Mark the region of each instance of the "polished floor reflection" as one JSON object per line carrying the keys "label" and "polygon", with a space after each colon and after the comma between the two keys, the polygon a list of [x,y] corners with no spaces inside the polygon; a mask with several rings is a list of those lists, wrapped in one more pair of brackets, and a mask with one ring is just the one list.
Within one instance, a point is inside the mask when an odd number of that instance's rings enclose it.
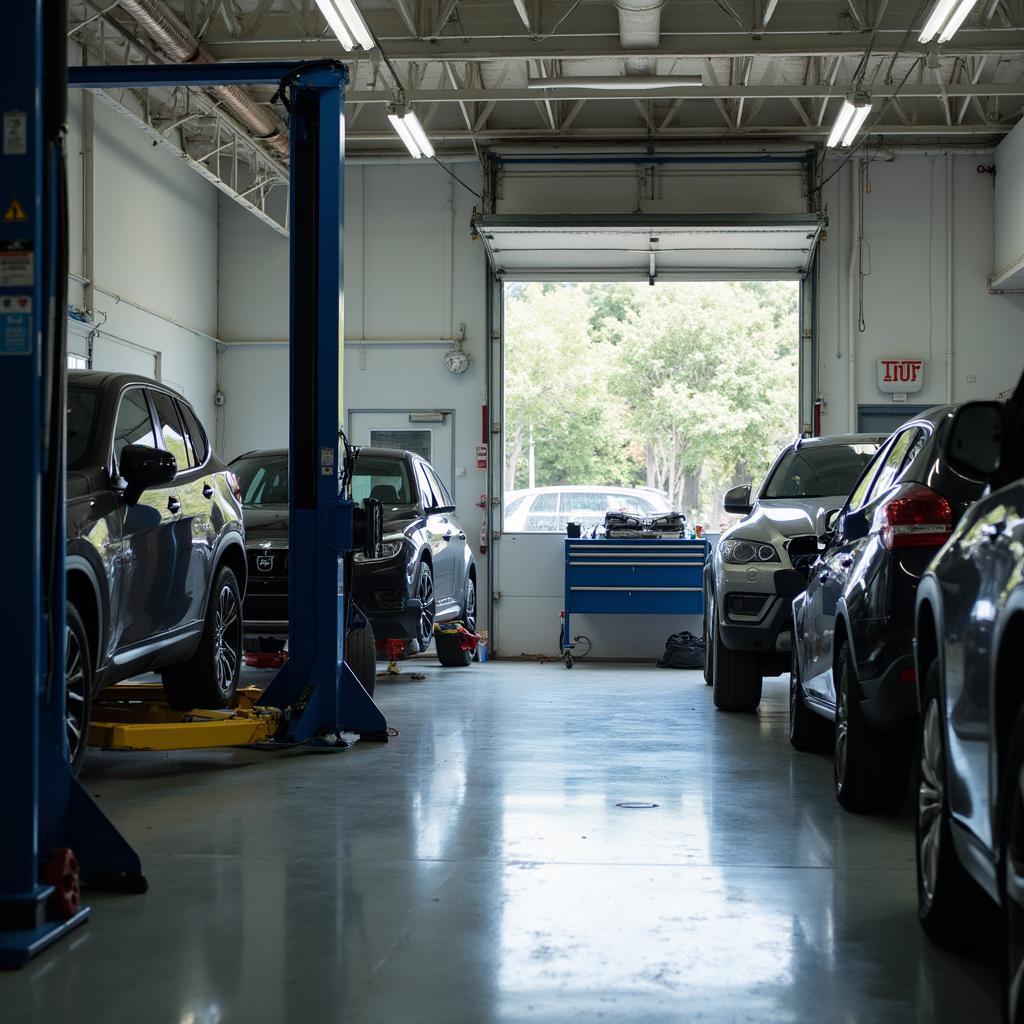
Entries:
{"label": "polished floor reflection", "polygon": [[920,933],[914,914],[913,844],[908,819],[858,818],[841,812],[832,797],[829,761],[792,751],[785,737],[787,681],[771,681],[757,716],[716,714],[699,673],[583,663],[576,667],[496,662],[453,671],[425,661],[426,681],[382,682],[377,699],[400,734],[386,746],[363,744],[337,754],[225,752],[91,756],[83,781],[140,851],[152,888],[146,896],[92,896],[93,921],[20,973],[0,975],[0,1020],[200,1024],[329,1021],[399,1024],[538,1021],[563,1022],[955,1022],[995,1022],[994,980],[982,965],[933,950]]}

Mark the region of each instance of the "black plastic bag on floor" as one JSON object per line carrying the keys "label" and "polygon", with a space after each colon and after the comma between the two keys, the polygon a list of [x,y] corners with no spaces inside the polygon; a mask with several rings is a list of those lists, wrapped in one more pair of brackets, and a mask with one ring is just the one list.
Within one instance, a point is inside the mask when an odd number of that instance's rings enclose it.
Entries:
{"label": "black plastic bag on floor", "polygon": [[704,668],[705,648],[704,640],[687,631],[672,634],[668,639],[663,657],[657,662],[658,667],[681,669],[700,669]]}

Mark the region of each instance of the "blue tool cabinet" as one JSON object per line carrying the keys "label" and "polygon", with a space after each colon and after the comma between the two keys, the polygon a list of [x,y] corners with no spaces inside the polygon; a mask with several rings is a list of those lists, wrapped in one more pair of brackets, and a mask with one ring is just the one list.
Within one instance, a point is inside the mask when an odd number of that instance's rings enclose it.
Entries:
{"label": "blue tool cabinet", "polygon": [[606,614],[701,614],[703,610],[703,569],[708,550],[707,541],[675,538],[566,538],[564,544],[564,619],[562,627],[562,652],[567,669],[573,666],[570,620],[573,613]]}

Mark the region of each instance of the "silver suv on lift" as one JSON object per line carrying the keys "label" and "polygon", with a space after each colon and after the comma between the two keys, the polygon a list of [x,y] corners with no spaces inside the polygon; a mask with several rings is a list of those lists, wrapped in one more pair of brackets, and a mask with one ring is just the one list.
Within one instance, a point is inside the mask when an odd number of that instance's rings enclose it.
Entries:
{"label": "silver suv on lift", "polygon": [[753,502],[749,485],[736,486],[725,494],[724,511],[745,517],[723,533],[704,571],[704,597],[705,681],[712,686],[715,706],[724,711],[751,711],[760,704],[763,678],[788,671],[790,661],[792,600],[805,589],[810,566],[818,559],[818,536],[824,532],[819,515],[842,505],[863,471],[887,436],[871,433],[797,439],[777,456]]}

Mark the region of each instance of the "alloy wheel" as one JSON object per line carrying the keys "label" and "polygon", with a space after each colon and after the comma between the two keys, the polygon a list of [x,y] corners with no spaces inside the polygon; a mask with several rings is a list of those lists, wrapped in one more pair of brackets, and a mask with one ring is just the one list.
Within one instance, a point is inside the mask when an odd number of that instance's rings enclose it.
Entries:
{"label": "alloy wheel", "polygon": [[943,779],[944,773],[938,702],[933,698],[927,707],[923,723],[920,762],[920,778],[918,790],[918,852],[923,890],[929,903],[934,899],[937,884],[940,853],[944,791]]}
{"label": "alloy wheel", "polygon": [[790,685],[789,700],[789,729],[790,737],[792,738],[795,721],[798,709],[799,691],[799,686],[798,665],[795,646],[791,655]]}
{"label": "alloy wheel", "polygon": [[835,777],[840,787],[845,778],[848,744],[849,712],[849,700],[846,684],[841,681],[836,710],[834,763]]}
{"label": "alloy wheel", "polygon": [[420,634],[419,639],[424,648],[433,640],[433,628],[436,609],[432,579],[430,572],[421,570],[417,591],[417,596],[421,603],[420,622]]}
{"label": "alloy wheel", "polygon": [[476,633],[476,592],[471,580],[467,580],[467,587],[466,604],[463,617],[466,628],[470,633]]}
{"label": "alloy wheel", "polygon": [[1004,884],[1005,900],[1005,927],[1007,1020],[1012,1024],[1021,1024],[1024,1019],[1024,766],[1021,766],[1009,800]]}
{"label": "alloy wheel", "polygon": [[85,713],[87,680],[82,650],[77,635],[69,626],[66,630],[65,659],[66,693],[65,720],[69,762],[73,764],[85,740]]}
{"label": "alloy wheel", "polygon": [[215,613],[214,628],[214,654],[218,689],[226,696],[230,694],[234,685],[239,662],[239,654],[241,647],[241,619],[236,598],[233,589],[229,586],[223,586],[219,594]]}

